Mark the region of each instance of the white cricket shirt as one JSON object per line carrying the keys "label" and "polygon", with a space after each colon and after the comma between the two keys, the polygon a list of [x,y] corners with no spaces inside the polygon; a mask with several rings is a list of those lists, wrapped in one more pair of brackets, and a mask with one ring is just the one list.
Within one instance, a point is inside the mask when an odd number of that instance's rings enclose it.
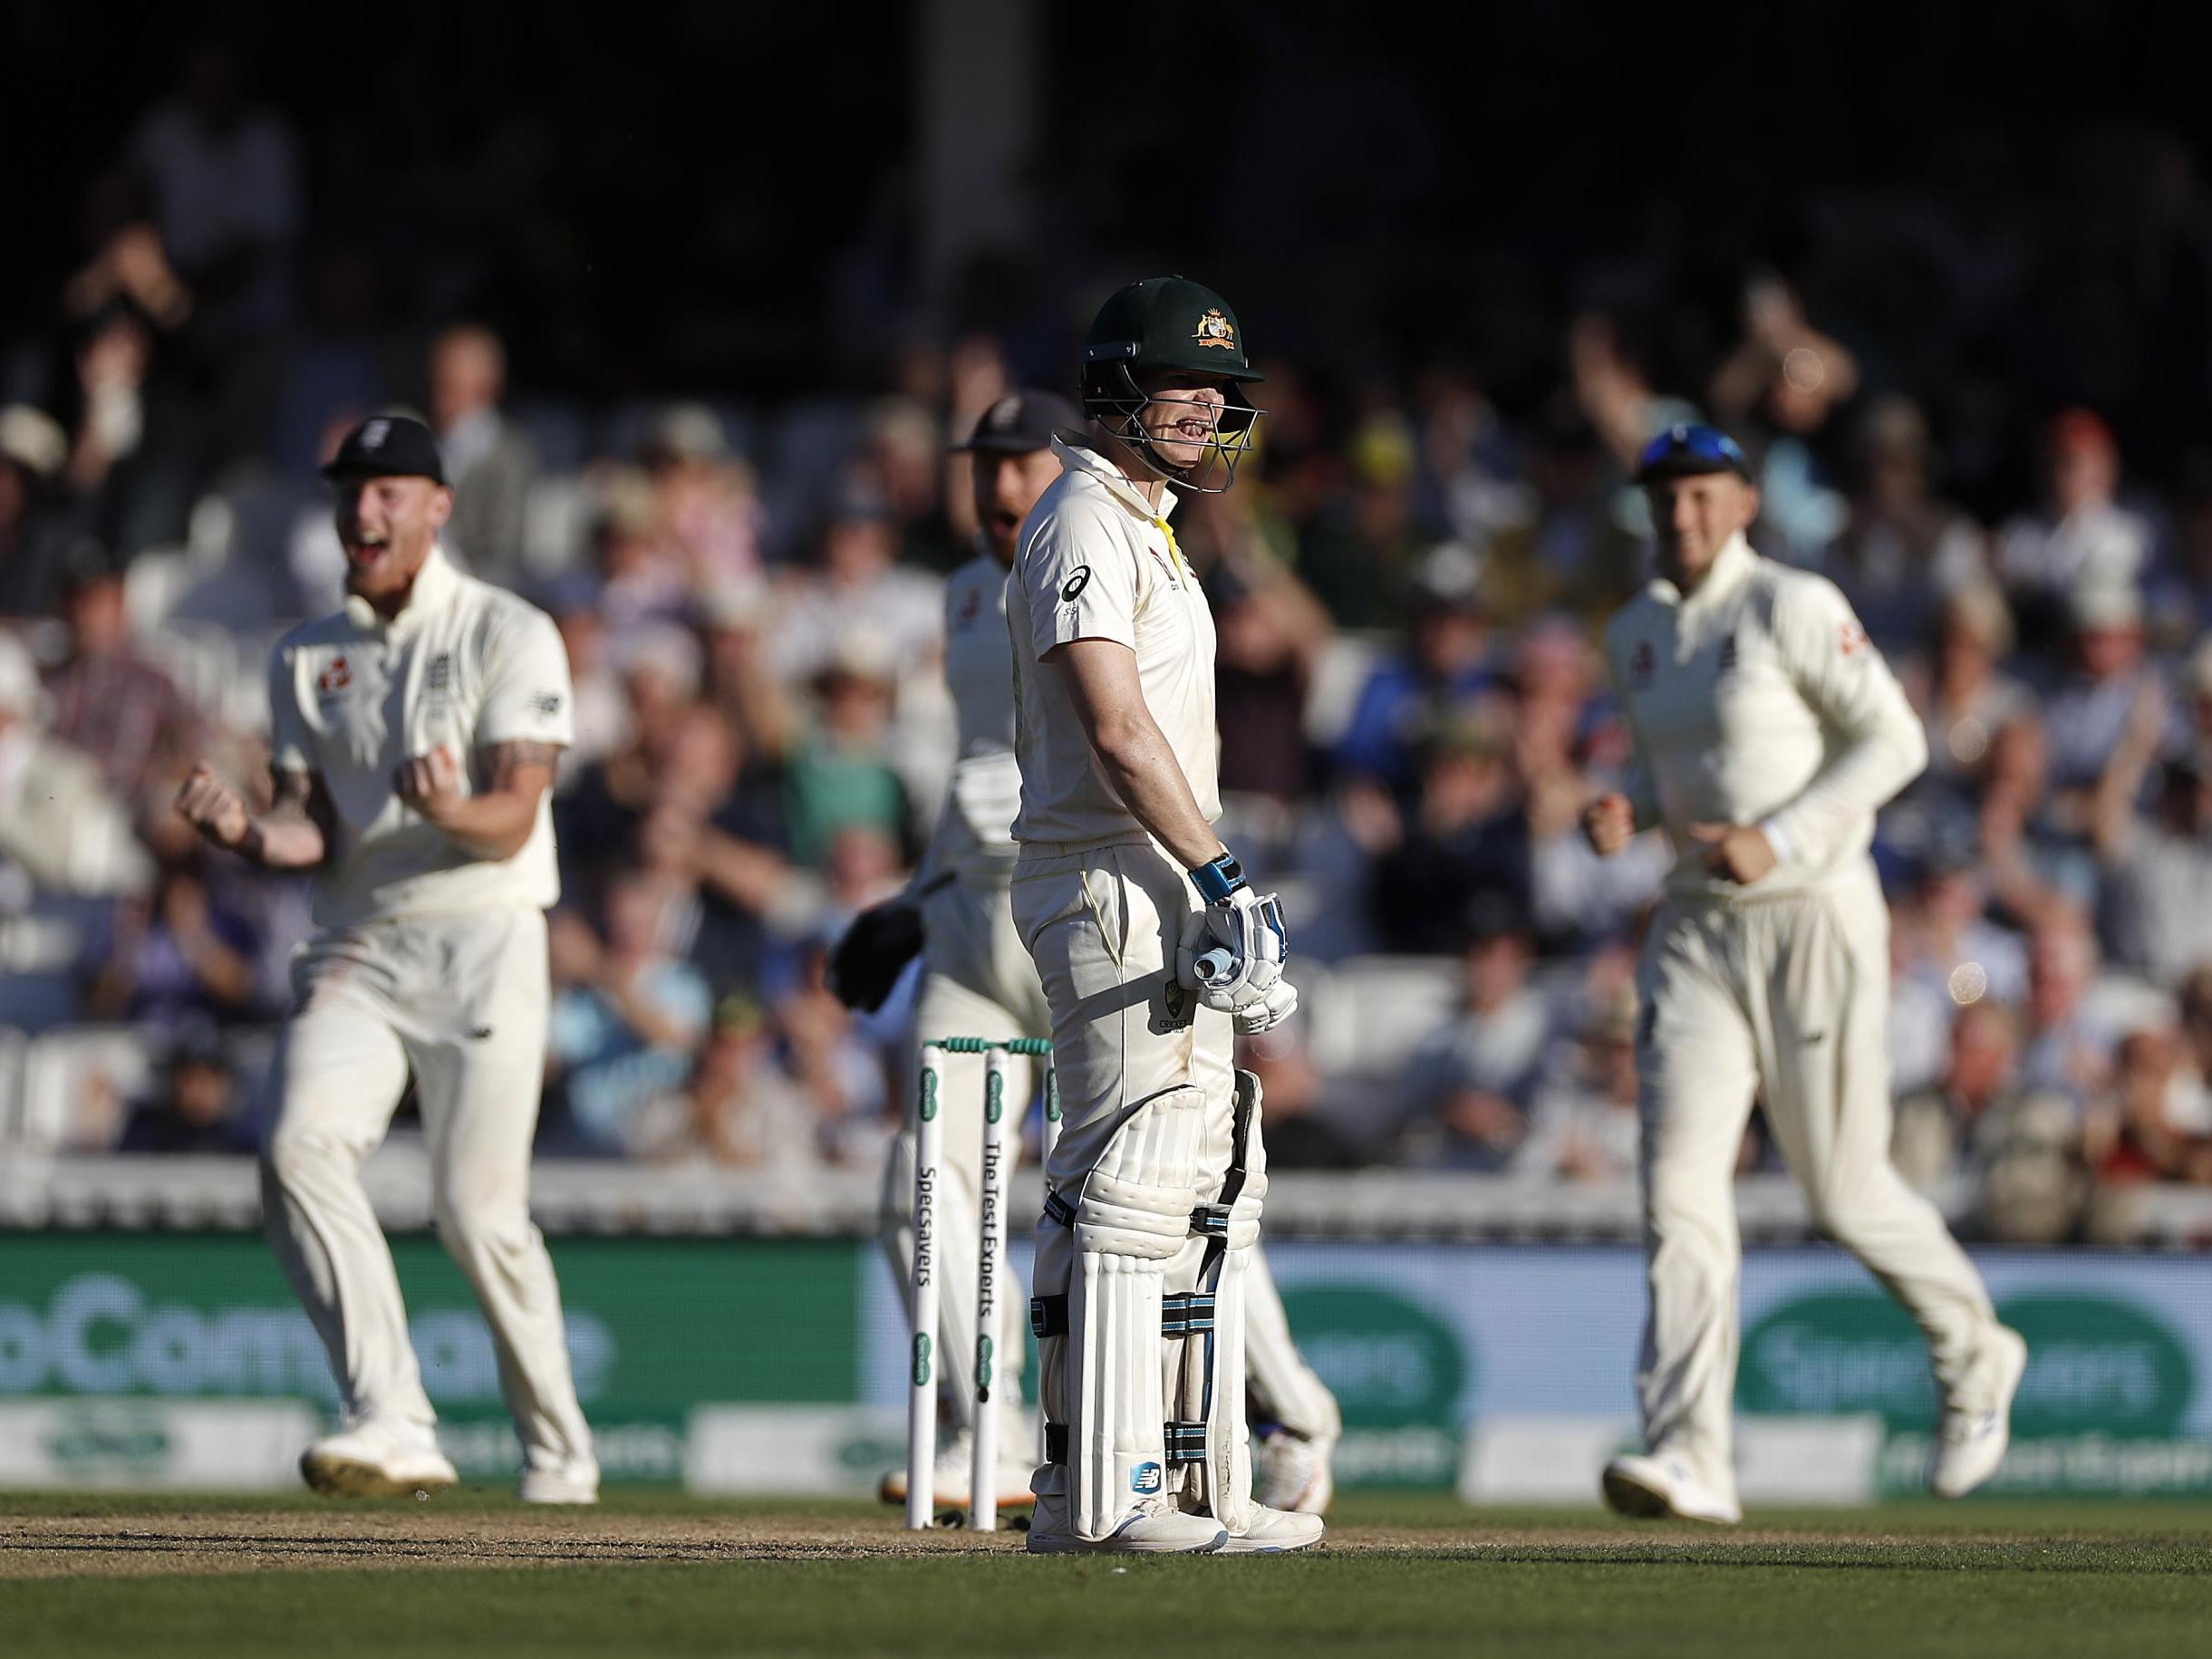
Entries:
{"label": "white cricket shirt", "polygon": [[1012,829],[1016,841],[1070,850],[1145,832],[1116,793],[1092,749],[1061,673],[1040,660],[1058,646],[1080,639],[1114,640],[1135,651],[1143,696],[1210,824],[1219,819],[1219,742],[1215,709],[1215,633],[1205,595],[1176,548],[1166,521],[1174,496],[1166,490],[1156,516],[1138,489],[1099,453],[1055,439],[1051,445],[1064,469],[1025,521],[1006,596],[1009,631],[1013,645],[1022,806]]}
{"label": "white cricket shirt", "polygon": [[360,599],[283,637],[273,651],[270,682],[275,766],[320,776],[335,811],[335,844],[314,881],[314,921],[324,929],[405,916],[509,906],[549,907],[559,896],[549,798],[522,850],[505,861],[478,859],[401,802],[392,789],[394,769],[442,743],[463,758],[466,788],[483,787],[479,752],[503,741],[531,741],[566,747],[572,740],[572,693],[565,649],[550,617],[509,592],[459,573],[436,547],[416,577],[409,604],[388,624]]}
{"label": "white cricket shirt", "polygon": [[956,722],[956,753],[947,799],[923,866],[923,877],[950,868],[963,884],[974,890],[1002,890],[1010,879],[1016,847],[1010,828],[1019,805],[1020,776],[1014,751],[1016,723],[1013,657],[1007,624],[1007,568],[987,551],[954,570],[946,580],[943,668]]}
{"label": "white cricket shirt", "polygon": [[[1862,866],[1872,837],[1875,812],[1926,767],[1926,733],[1898,682],[1832,582],[1761,558],[1739,535],[1723,547],[1705,582],[1686,599],[1669,581],[1655,581],[1609,621],[1604,637],[1606,661],[1632,733],[1637,767],[1630,791],[1639,828],[1661,823],[1678,856],[1666,885],[1676,896],[1753,898],[1804,889]],[[1777,866],[1748,888],[1727,883],[1705,868],[1707,849],[1686,833],[1697,822],[1761,825],[1776,849]]]}

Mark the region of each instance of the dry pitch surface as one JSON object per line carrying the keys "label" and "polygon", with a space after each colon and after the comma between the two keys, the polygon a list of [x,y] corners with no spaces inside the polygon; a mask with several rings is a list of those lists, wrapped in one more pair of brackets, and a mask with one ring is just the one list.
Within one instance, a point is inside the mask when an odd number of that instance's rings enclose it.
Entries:
{"label": "dry pitch surface", "polygon": [[806,1653],[976,1654],[1156,1647],[1161,1629],[1204,1630],[1207,1654],[1312,1652],[1710,1654],[1717,1648],[1817,1655],[2152,1654],[2212,1653],[2212,1505],[2140,1503],[1899,1505],[1871,1511],[1777,1514],[1729,1531],[1617,1523],[1596,1514],[1472,1512],[1440,1498],[1363,1496],[1344,1500],[1326,1551],[1271,1560],[1027,1558],[1018,1533],[903,1532],[889,1511],[860,1504],[720,1505],[672,1494],[623,1494],[595,1511],[526,1510],[486,1492],[458,1491],[422,1504],[0,1494],[0,1649],[10,1654],[310,1654]]}

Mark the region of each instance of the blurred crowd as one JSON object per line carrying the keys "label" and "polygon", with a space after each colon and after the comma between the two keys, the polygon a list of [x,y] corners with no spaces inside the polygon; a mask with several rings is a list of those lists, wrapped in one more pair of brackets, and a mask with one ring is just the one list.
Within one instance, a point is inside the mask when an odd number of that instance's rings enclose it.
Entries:
{"label": "blurred crowd", "polygon": [[[1662,256],[1525,325],[1543,385],[1502,398],[1459,359],[1318,362],[1268,357],[1260,455],[1232,495],[1186,499],[1176,527],[1216,609],[1226,842],[1285,899],[1297,955],[1317,977],[1311,1016],[1258,1045],[1279,1167],[1404,1164],[1618,1182],[1635,1172],[1633,948],[1667,859],[1650,836],[1602,864],[1580,843],[1577,811],[1626,764],[1625,738],[1592,648],[1594,626],[1642,581],[1643,508],[1626,471],[1650,432],[1695,412],[1727,426],[1757,458],[1763,552],[1835,579],[1925,713],[1933,763],[1883,818],[1875,851],[1893,907],[1897,1157],[1916,1183],[1964,1192],[1983,1235],[2017,1240],[2102,1236],[2145,1182],[2212,1182],[2212,364],[2182,360],[2148,415],[2136,381],[2056,372],[2146,316],[2212,314],[2212,205],[2182,155],[2167,155],[2118,259],[2050,236],[2022,203],[1883,224],[1922,256],[1883,287],[1846,227],[1782,274],[1748,261],[1723,327],[1695,351],[1679,339],[1692,262]],[[202,849],[167,806],[182,768],[203,755],[241,784],[264,780],[266,647],[289,622],[335,604],[344,565],[313,468],[353,420],[386,406],[422,411],[457,484],[448,551],[556,618],[574,668],[577,734],[555,797],[565,896],[551,924],[555,998],[541,1151],[794,1171],[876,1162],[905,1087],[903,1000],[856,1019],[825,988],[824,953],[849,917],[903,885],[942,799],[952,726],[939,673],[942,581],[974,534],[963,459],[947,453],[997,394],[1038,373],[1035,340],[952,328],[885,353],[868,391],[778,401],[572,398],[556,383],[513,385],[500,326],[454,313],[404,326],[329,259],[303,294],[304,177],[296,133],[245,96],[217,53],[149,112],[96,190],[91,242],[45,329],[11,342],[0,449],[0,1023],[34,1038],[90,1025],[130,1028],[154,1059],[141,1088],[64,1124],[62,1143],[172,1152],[250,1146],[263,1085],[256,1068],[306,922],[303,892]],[[2104,305],[2059,316],[2034,375],[1991,361],[1987,342],[2044,315],[2053,291]],[[1347,1015],[1404,985],[1426,989],[1425,1031]],[[1037,304],[1077,329],[1092,289]],[[1744,1167],[1773,1159],[1754,1125]]]}

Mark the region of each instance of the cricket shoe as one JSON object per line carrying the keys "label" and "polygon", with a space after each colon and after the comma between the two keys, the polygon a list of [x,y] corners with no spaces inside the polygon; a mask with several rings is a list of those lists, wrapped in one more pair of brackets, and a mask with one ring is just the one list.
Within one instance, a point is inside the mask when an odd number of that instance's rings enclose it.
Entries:
{"label": "cricket shoe", "polygon": [[1264,1435],[1260,1445],[1253,1475],[1253,1499],[1270,1509],[1318,1516],[1325,1513],[1333,1495],[1332,1457],[1335,1439],[1313,1440],[1281,1429]]}
{"label": "cricket shoe", "polygon": [[340,1497],[391,1497],[435,1494],[458,1483],[455,1466],[439,1451],[431,1427],[396,1418],[372,1418],[337,1433],[314,1441],[301,1456],[300,1468],[306,1483],[317,1492]]}
{"label": "cricket shoe", "polygon": [[1231,1533],[1218,1552],[1224,1555],[1285,1553],[1307,1548],[1321,1543],[1327,1528],[1319,1514],[1295,1512],[1255,1504],[1253,1517],[1242,1530]]}
{"label": "cricket shoe", "polygon": [[598,1502],[600,1471],[595,1460],[586,1455],[547,1467],[526,1466],[517,1480],[517,1499],[525,1503],[552,1505],[591,1505]]}
{"label": "cricket shoe", "polygon": [[1985,1409],[1975,1410],[1947,1403],[1940,1423],[1928,1474],[1930,1489],[1940,1498],[1957,1499],[1984,1484],[1999,1468],[2010,1442],[2009,1413],[2027,1364],[2026,1342],[2014,1331],[1999,1326],[1975,1365],[1994,1372],[1991,1392],[1983,1396],[1992,1402]]}
{"label": "cricket shoe", "polygon": [[[961,1431],[939,1452],[935,1460],[934,1504],[964,1509],[971,1506],[972,1440],[971,1432]],[[1031,1462],[1001,1457],[997,1469],[997,1506],[1001,1509],[1028,1508],[1036,1501],[1029,1484],[1036,1466]],[[878,1485],[879,1498],[887,1504],[903,1505],[907,1500],[909,1482],[907,1470],[903,1465],[885,1474]],[[1021,1438],[1028,1444],[1034,1431],[1025,1431]]]}
{"label": "cricket shoe", "polygon": [[1666,1456],[1628,1454],[1615,1458],[1603,1471],[1602,1484],[1607,1503],[1618,1513],[1641,1519],[1680,1519],[1721,1525],[1735,1525],[1743,1519],[1738,1502],[1706,1487],[1679,1459]]}
{"label": "cricket shoe", "polygon": [[1230,1542],[1228,1532],[1211,1516],[1185,1514],[1160,1497],[1145,1499],[1106,1538],[1093,1541],[1077,1537],[1069,1522],[1067,1497],[1055,1494],[1037,1496],[1034,1518],[1025,1541],[1028,1553],[1042,1555],[1091,1553],[1176,1553],[1206,1554],[1222,1550]]}

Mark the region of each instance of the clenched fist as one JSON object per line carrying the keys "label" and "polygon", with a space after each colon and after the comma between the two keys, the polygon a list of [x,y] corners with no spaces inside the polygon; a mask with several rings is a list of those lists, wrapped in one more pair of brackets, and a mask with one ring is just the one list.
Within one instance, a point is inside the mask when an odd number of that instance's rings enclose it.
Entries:
{"label": "clenched fist", "polygon": [[251,827],[251,816],[239,796],[220,781],[205,764],[195,767],[181,785],[175,804],[178,810],[209,843],[235,852],[245,841]]}
{"label": "clenched fist", "polygon": [[441,744],[425,754],[401,764],[394,771],[393,790],[407,805],[434,824],[439,823],[443,810],[464,797],[459,760],[450,748]]}
{"label": "clenched fist", "polygon": [[1610,857],[1620,852],[1635,835],[1633,810],[1627,797],[1618,793],[1608,793],[1588,803],[1581,813],[1581,827],[1589,844],[1600,856]]}

